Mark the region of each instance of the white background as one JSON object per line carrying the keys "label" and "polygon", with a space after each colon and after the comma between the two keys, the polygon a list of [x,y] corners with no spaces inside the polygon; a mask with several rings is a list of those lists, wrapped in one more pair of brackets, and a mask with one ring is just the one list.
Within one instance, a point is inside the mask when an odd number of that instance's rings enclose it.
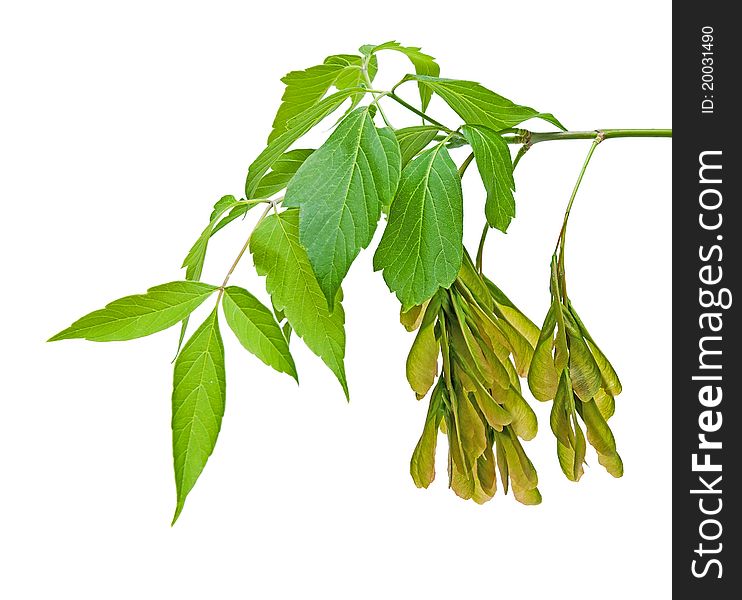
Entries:
{"label": "white background", "polygon": [[[0,418],[0,595],[4,598],[382,598],[519,597],[586,598],[669,598],[670,554],[670,210],[670,140],[610,140],[598,148],[574,207],[567,253],[570,296],[625,383],[612,423],[627,474],[615,481],[595,461],[577,485],[561,476],[548,423],[549,405],[536,405],[542,432],[525,447],[538,469],[544,504],[528,508],[501,494],[483,507],[459,499],[446,487],[444,439],[440,439],[438,477],[428,491],[416,489],[408,474],[408,459],[423,426],[427,403],[415,401],[404,379],[404,360],[412,337],[398,324],[398,304],[371,267],[371,251],[363,252],[346,279],[348,405],[330,371],[293,339],[302,387],[243,352],[224,326],[229,390],[226,415],[217,448],[175,528],[169,527],[175,498],[170,445],[170,389],[177,330],[127,343],[96,344],[80,341],[45,344],[44,340],[82,314],[117,298],[182,276],[178,266],[219,196],[242,191],[247,166],[264,144],[282,89],[279,79],[286,71],[318,63],[327,55],[394,38],[438,56],[445,76],[476,79],[516,101],[556,114],[571,130],[610,127],[671,127],[670,2],[419,3],[378,0],[371,2],[162,3],[5,2],[0,13],[0,185],[3,271]],[[579,141],[537,145],[517,167],[518,216],[507,235],[492,233],[485,270],[539,324],[548,305],[548,264],[566,202],[589,143]],[[245,222],[215,238],[204,274],[218,284],[252,223]],[[482,226],[483,193],[473,168],[465,180],[466,238],[471,249]],[[384,53],[378,86],[394,81],[410,69],[402,55]],[[248,258],[233,280],[267,298]],[[395,124],[403,114],[390,108]],[[414,85],[402,92],[415,99]]]}

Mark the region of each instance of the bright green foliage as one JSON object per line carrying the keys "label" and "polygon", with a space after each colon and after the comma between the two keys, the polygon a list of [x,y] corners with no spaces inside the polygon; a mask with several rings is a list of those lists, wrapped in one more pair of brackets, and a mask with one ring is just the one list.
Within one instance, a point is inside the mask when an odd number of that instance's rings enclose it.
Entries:
{"label": "bright green foliage", "polygon": [[335,64],[322,64],[300,71],[293,71],[287,74],[281,81],[286,84],[281,104],[274,119],[272,132],[268,138],[268,144],[289,129],[288,122],[293,118],[310,108],[322,99],[335,81],[343,67]]}
{"label": "bright green foliage", "polygon": [[420,75],[414,76],[410,75],[407,79],[416,81],[438,95],[468,124],[477,124],[486,126],[496,131],[512,127],[532,118],[538,118],[548,121],[561,129],[565,129],[553,115],[546,113],[541,113],[529,107],[518,105],[475,82],[462,80],[448,79]]}
{"label": "bright green foliage", "polygon": [[267,146],[249,167],[246,183],[245,191],[247,199],[254,199],[262,179],[266,173],[283,155],[288,148],[317,124],[336,110],[349,98],[358,91],[358,87],[339,91],[323,99],[306,110],[287,121],[285,131],[271,140]]}
{"label": "bright green foliage", "polygon": [[[365,98],[367,84],[363,69],[364,57],[351,54],[339,54],[330,56],[325,59],[325,64],[332,64],[341,65],[345,68],[340,71],[334,85],[337,89],[356,88],[365,88],[363,90],[356,92],[351,96],[352,100],[351,104],[345,114],[350,112]],[[378,70],[378,61],[374,55],[368,59],[366,66],[366,74],[372,83]]]}
{"label": "bright green foliage", "polygon": [[[361,46],[360,51],[365,55],[371,55],[383,50],[391,50],[399,52],[407,56],[414,67],[416,74],[420,75],[437,77],[440,73],[440,68],[433,57],[422,52],[420,47],[403,46],[395,41],[389,41],[377,46],[367,45]],[[422,111],[426,110],[431,98],[431,92],[425,84],[419,83],[419,89]]]}
{"label": "bright green foliage", "polygon": [[344,324],[345,317],[339,292],[332,312],[328,308],[327,301],[319,286],[306,253],[299,240],[298,210],[292,209],[276,215],[272,215],[265,219],[254,232],[250,246],[256,269],[260,275],[266,276],[266,287],[276,308],[284,313],[293,330],[315,354],[321,358],[337,377],[347,397],[348,390],[344,366],[345,339]]}
{"label": "bright green foliage", "polygon": [[201,277],[209,240],[213,234],[215,226],[222,215],[237,206],[244,207],[246,213],[251,205],[247,205],[238,201],[234,196],[229,195],[223,197],[215,204],[207,226],[191,248],[183,262],[182,267],[186,269],[186,279],[194,281],[199,281]]}
{"label": "bright green foliage", "polygon": [[[373,122],[373,114],[369,107],[361,107],[346,116],[323,145],[307,159],[290,182],[283,205],[300,208],[300,240],[307,253],[320,286],[331,308],[342,281],[359,251],[370,243],[380,217],[382,206],[390,204],[400,178],[400,156],[396,139],[390,128],[377,129]],[[390,142],[387,148],[381,141],[386,138]]]}
{"label": "bright green foliage", "polygon": [[288,374],[298,381],[295,364],[289,350],[288,342],[275,319],[270,309],[266,307],[254,296],[244,289],[236,286],[230,286],[225,289],[222,303],[226,321],[244,348],[256,356],[267,365],[277,370]]}
{"label": "bright green foliage", "polygon": [[[286,84],[281,104],[274,119],[272,131],[268,139],[268,144],[290,129],[291,120],[317,104],[325,95],[332,86],[342,89],[357,88],[363,84],[364,78],[361,70],[363,58],[358,55],[334,55],[326,58],[323,64],[314,66],[301,71],[293,71],[284,76],[281,81]],[[370,80],[375,73],[376,66],[374,61],[373,67],[369,68]],[[359,102],[363,95],[362,91],[353,104]]]}
{"label": "bright green foliage", "polygon": [[[510,145],[521,144],[519,157],[536,141],[585,136],[581,134],[534,133],[514,128],[535,117],[564,129],[555,117],[515,103],[474,82],[441,78],[437,61],[417,47],[391,42],[360,47],[360,54],[333,54],[320,64],[286,74],[285,87],[266,146],[248,167],[244,199],[225,194],[214,206],[204,228],[184,259],[185,279],[153,287],[144,294],[124,297],[77,320],[50,340],[81,338],[97,341],[126,340],[146,336],[182,322],[181,343],[185,337],[189,315],[216,291],[216,306],[175,358],[172,400],[173,451],[177,496],[174,523],[215,446],[224,413],[226,394],[225,359],[219,324],[219,307],[241,345],[266,365],[299,381],[289,346],[292,332],[330,368],[349,397],[344,363],[346,343],[342,283],[358,253],[371,245],[383,214],[387,216],[372,263],[400,303],[400,323],[415,336],[405,363],[405,374],[416,399],[430,398],[423,429],[409,462],[414,485],[426,489],[434,479],[439,432],[447,438],[448,485],[459,497],[485,503],[500,489],[525,505],[541,503],[537,474],[523,444],[537,435],[538,421],[520,386],[524,376],[535,399],[552,402],[549,424],[557,442],[557,459],[567,477],[575,482],[583,475],[588,443],[596,450],[599,462],[614,477],[624,472],[608,422],[622,387],[614,368],[588,332],[567,295],[564,268],[565,219],[552,263],[550,307],[540,330],[483,272],[481,250],[490,227],[505,232],[515,215],[515,185]],[[463,245],[464,223],[461,177],[470,161],[461,146],[471,152],[487,194],[480,222],[487,221],[475,265]],[[201,282],[211,236],[239,218],[248,218],[245,236],[219,287]],[[415,71],[389,90],[375,88],[379,52],[404,54]],[[238,262],[249,253],[272,301],[268,307],[245,289],[228,283],[239,276]],[[427,112],[435,93],[464,121],[455,123]],[[299,139],[319,125],[328,132],[319,148],[296,148]],[[420,110],[393,92],[406,81],[417,82]],[[384,106],[397,102],[411,117],[405,124]],[[363,318],[375,319],[374,307],[368,307]],[[597,135],[580,176],[600,139]]]}
{"label": "bright green foliage", "polygon": [[254,198],[258,199],[270,197],[286,188],[289,182],[304,162],[312,153],[313,149],[296,149],[288,151],[284,154],[272,165],[272,169],[261,179],[254,194]]}
{"label": "bright green foliage", "polygon": [[217,288],[204,283],[184,281],[176,281],[151,288],[144,294],[127,296],[110,303],[104,308],[88,314],[76,321],[66,329],[52,337],[49,341],[78,338],[82,338],[93,341],[121,341],[134,339],[153,334],[173,326],[185,318],[203,302]]}
{"label": "bright green foliage", "polygon": [[487,193],[485,208],[486,219],[489,225],[505,232],[515,214],[513,167],[509,149],[502,137],[494,131],[484,126],[478,125],[465,125],[461,130],[462,135],[467,139],[471,146],[479,172]]}
{"label": "bright green foliage", "polygon": [[422,125],[403,128],[395,131],[401,154],[402,166],[406,166],[409,162],[432,142],[438,132],[438,128],[433,126]]}
{"label": "bright green foliage", "polygon": [[[245,214],[254,205],[238,201],[233,195],[225,195],[215,204],[210,216],[209,223],[189,251],[181,267],[186,269],[186,279],[194,281],[200,281],[210,238],[214,233],[239,216]],[[182,323],[178,347],[179,351],[184,339],[190,318],[186,316]],[[225,213],[229,213],[223,219],[219,220]]]}
{"label": "bright green foliage", "polygon": [[388,223],[374,257],[374,270],[383,270],[383,277],[390,289],[394,291],[405,309],[421,303],[432,296],[439,287],[447,288],[456,277],[462,261],[463,203],[460,178],[455,165],[442,143],[421,154],[406,166],[402,174],[398,192],[390,210]]}
{"label": "bright green foliage", "polygon": [[215,446],[220,429],[225,407],[226,385],[223,344],[219,329],[217,308],[210,315],[186,343],[175,362],[172,401],[172,423],[174,467],[177,491],[177,503],[173,523],[177,520],[183,508],[187,496],[195,484]]}

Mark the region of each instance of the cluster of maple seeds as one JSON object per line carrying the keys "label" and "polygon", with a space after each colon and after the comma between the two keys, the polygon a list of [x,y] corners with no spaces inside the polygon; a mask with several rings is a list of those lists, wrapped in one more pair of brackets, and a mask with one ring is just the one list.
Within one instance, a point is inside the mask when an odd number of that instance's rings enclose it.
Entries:
{"label": "cluster of maple seeds", "polygon": [[560,319],[560,327],[555,338],[556,311],[553,302],[542,331],[512,303],[498,287],[477,270],[467,254],[453,286],[441,290],[427,302],[400,314],[402,323],[410,331],[418,330],[405,365],[408,380],[419,400],[431,392],[424,429],[411,458],[410,471],[416,486],[427,488],[435,478],[435,457],[439,429],[448,438],[448,478],[450,488],[460,497],[484,504],[497,492],[497,472],[505,494],[511,489],[516,499],[523,504],[541,503],[536,470],[520,442],[531,440],[537,433],[537,416],[522,394],[520,377],[527,377],[535,398],[544,401],[553,400],[551,426],[557,438],[557,451],[562,469],[569,478],[576,481],[582,475],[586,444],[576,414],[587,424],[588,440],[597,450],[600,463],[614,476],[622,475],[621,461],[606,421],[613,411],[613,397],[620,392],[620,385],[613,369],[587,333],[573,310]]}

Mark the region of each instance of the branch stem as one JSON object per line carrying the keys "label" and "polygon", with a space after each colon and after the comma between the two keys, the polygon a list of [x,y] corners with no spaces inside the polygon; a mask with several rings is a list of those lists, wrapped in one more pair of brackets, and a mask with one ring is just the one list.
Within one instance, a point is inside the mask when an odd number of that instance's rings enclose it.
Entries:
{"label": "branch stem", "polygon": [[662,137],[672,138],[672,129],[600,129],[589,131],[570,131],[548,132],[525,132],[524,134],[505,138],[508,143],[526,143],[532,145],[540,142],[566,140],[595,139],[596,135],[602,135],[603,139],[623,138]]}
{"label": "branch stem", "polygon": [[470,164],[474,158],[474,154],[472,151],[463,162],[459,168],[458,171],[459,178],[462,178],[465,172]]}
{"label": "branch stem", "polygon": [[430,123],[438,127],[443,131],[449,134],[453,132],[453,130],[445,126],[407,102],[398,96],[393,91],[386,94],[389,97],[401,105]]}
{"label": "branch stem", "polygon": [[[597,144],[606,139],[623,138],[672,138],[672,129],[602,129],[590,131],[540,132],[521,131],[517,136],[502,136],[510,144],[523,144],[512,163],[514,169],[522,157],[534,144],[549,141],[590,139],[594,141],[582,169],[567,208],[563,225],[557,244],[559,250],[561,241],[560,264],[563,268],[563,240],[566,229],[567,220],[578,189],[588,163]],[[476,269],[482,272],[482,255],[485,241],[490,227],[485,224],[480,240],[476,260]]]}
{"label": "branch stem", "polygon": [[225,277],[219,289],[217,300],[217,306],[231,277],[237,266],[247,250],[254,233],[262,222],[281,199],[270,201],[250,232],[243,246],[236,257]]}
{"label": "branch stem", "polygon": [[599,131],[595,136],[580,171],[576,182],[566,208],[562,228],[561,228],[555,252],[559,251],[558,270],[561,277],[562,289],[562,294],[565,301],[567,297],[566,288],[566,282],[564,262],[564,252],[566,237],[567,224],[573,204],[580,186],[589,163],[598,145],[605,139]]}
{"label": "branch stem", "polygon": [[368,73],[367,64],[367,59],[365,59],[363,64],[362,71],[365,81],[368,87],[373,99],[373,103],[378,110],[386,126],[393,129],[392,125],[387,118],[379,101],[380,96],[373,88],[372,83],[370,77]]}

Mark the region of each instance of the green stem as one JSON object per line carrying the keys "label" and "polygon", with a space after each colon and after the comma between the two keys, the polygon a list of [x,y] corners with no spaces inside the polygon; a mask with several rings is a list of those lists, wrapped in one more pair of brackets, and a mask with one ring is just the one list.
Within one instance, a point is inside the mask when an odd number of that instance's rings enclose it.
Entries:
{"label": "green stem", "polygon": [[474,154],[472,151],[463,162],[459,168],[458,171],[459,177],[462,178],[466,170],[474,158]]}
{"label": "green stem", "polygon": [[393,128],[386,116],[379,102],[379,96],[373,89],[372,83],[370,77],[368,73],[367,64],[367,57],[363,62],[362,71],[363,75],[368,88],[372,96],[374,105],[376,106],[386,126],[393,129]]}
{"label": "green stem", "polygon": [[413,106],[398,96],[393,92],[389,92],[387,96],[417,115],[449,134],[453,132],[452,130]]}
{"label": "green stem", "polygon": [[477,250],[475,267],[481,276],[483,273],[483,255],[484,245],[490,228],[489,224],[485,222]]}
{"label": "green stem", "polygon": [[[483,270],[482,264],[483,262],[483,252],[486,239],[490,228],[489,224],[485,222],[477,250],[475,268],[482,276]],[[513,171],[521,159],[530,148],[530,144],[524,144],[518,151],[513,162]]]}
{"label": "green stem", "polygon": [[541,132],[526,132],[521,135],[505,138],[510,143],[524,143],[532,145],[541,142],[550,141],[584,139],[595,139],[596,135],[602,135],[603,139],[623,138],[662,137],[672,137],[672,129],[600,129],[591,131]]}
{"label": "green stem", "polygon": [[217,305],[218,305],[231,276],[248,248],[253,235],[259,226],[267,216],[271,209],[275,207],[278,200],[269,202],[266,208],[255,224],[238,254],[226,275],[219,289],[219,292],[217,298]]}
{"label": "green stem", "polygon": [[598,145],[605,139],[600,132],[593,136],[593,141],[588,152],[581,169],[571,195],[566,209],[562,227],[557,242],[555,253],[559,250],[558,271],[561,279],[563,299],[566,301],[567,297],[566,288],[566,280],[564,264],[564,252],[568,219],[576,196],[589,163]]}
{"label": "green stem", "polygon": [[524,144],[518,151],[513,162],[513,170],[514,170],[521,159],[530,148],[531,146],[528,144]]}
{"label": "green stem", "polygon": [[[594,141],[594,145],[591,149],[578,181],[566,213],[562,231],[558,240],[562,239],[562,234],[566,229],[566,221],[584,172],[595,146],[602,140],[615,138],[672,137],[672,129],[603,129],[590,131],[542,132],[517,131],[518,135],[503,137],[508,143],[517,144],[523,144],[512,163],[514,169],[527,150],[534,144],[547,141],[572,140],[590,139]],[[480,239],[476,261],[476,266],[481,274],[482,264],[482,256],[484,245],[489,229],[486,223]],[[560,256],[563,264],[563,252]],[[509,133],[506,129],[504,131],[499,133]]]}

